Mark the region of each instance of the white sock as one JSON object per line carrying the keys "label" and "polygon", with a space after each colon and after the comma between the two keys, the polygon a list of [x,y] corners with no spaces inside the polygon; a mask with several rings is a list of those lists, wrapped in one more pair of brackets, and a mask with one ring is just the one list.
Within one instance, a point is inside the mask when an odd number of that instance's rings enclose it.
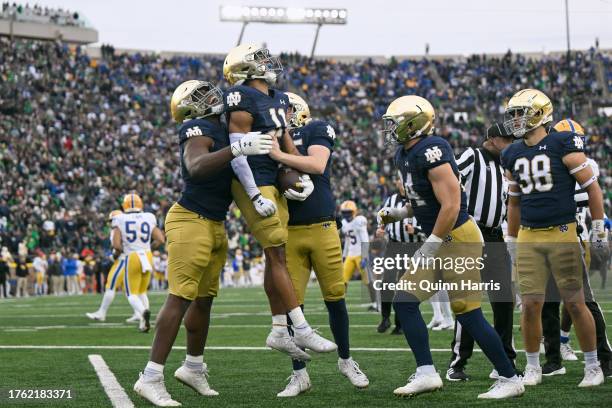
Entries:
{"label": "white sock", "polygon": [[146,293],[140,295],[138,295],[143,305],[146,310],[149,310],[149,301],[148,297]]}
{"label": "white sock", "polygon": [[195,356],[194,356],[187,354],[183,365],[187,368],[192,371],[198,372],[202,372],[203,368],[203,355]]}
{"label": "white sock", "polygon": [[563,337],[569,337],[571,332],[567,331],[560,330],[560,336]]}
{"label": "white sock", "polygon": [[302,375],[307,374],[306,367],[303,368],[298,370],[293,370],[294,374],[298,375]]}
{"label": "white sock", "polygon": [[157,376],[161,374],[163,377],[163,373],[164,365],[149,361],[146,366],[143,372],[143,377],[147,380],[152,379]]}
{"label": "white sock", "polygon": [[444,317],[440,303],[438,293],[431,298],[431,304],[433,311],[433,316],[432,320],[437,321],[443,321]]}
{"label": "white sock", "polygon": [[593,351],[585,352],[583,353],[584,357],[585,365],[586,367],[595,365],[599,366],[599,362],[597,356],[597,352],[598,351],[594,350]]}
{"label": "white sock", "polygon": [[539,354],[539,352],[526,352],[527,364],[532,366],[539,367],[540,367]]}
{"label": "white sock", "polygon": [[128,295],[128,300],[134,311],[140,316],[142,316],[145,310],[144,306],[138,295]]}
{"label": "white sock", "polygon": [[287,316],[284,314],[280,315],[273,315],[272,318],[272,331],[278,333],[286,333],[287,331]]}
{"label": "white sock", "polygon": [[99,312],[105,316],[108,310],[114,299],[115,295],[115,290],[110,289],[105,291],[99,310]]}
{"label": "white sock", "polygon": [[303,329],[309,327],[309,326],[304,316],[302,309],[298,306],[290,311],[288,314],[292,322],[292,326],[296,329]]}
{"label": "white sock", "polygon": [[435,366],[433,365],[425,365],[417,367],[416,372],[419,374],[434,374],[436,373]]}

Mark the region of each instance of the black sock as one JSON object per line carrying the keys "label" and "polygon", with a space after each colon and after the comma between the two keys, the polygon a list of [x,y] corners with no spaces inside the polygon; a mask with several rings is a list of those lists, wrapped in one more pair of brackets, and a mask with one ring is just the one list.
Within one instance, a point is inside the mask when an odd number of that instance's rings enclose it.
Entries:
{"label": "black sock", "polygon": [[346,359],[350,357],[349,334],[349,322],[348,313],[346,307],[345,299],[341,299],[337,301],[324,301],[328,310],[330,328],[332,332],[336,343],[338,347],[338,354],[340,358]]}

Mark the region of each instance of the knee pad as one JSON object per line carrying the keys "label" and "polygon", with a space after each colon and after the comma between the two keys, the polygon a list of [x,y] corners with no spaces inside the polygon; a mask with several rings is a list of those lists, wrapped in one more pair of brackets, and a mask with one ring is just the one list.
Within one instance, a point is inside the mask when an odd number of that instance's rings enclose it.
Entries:
{"label": "knee pad", "polygon": [[327,301],[332,302],[340,300],[344,298],[345,294],[346,287],[344,283],[340,282],[341,283],[336,283],[330,286],[331,287],[324,288],[324,300]]}
{"label": "knee pad", "polygon": [[279,227],[271,230],[267,238],[269,246],[274,247],[281,246],[286,244],[288,235],[287,230]]}
{"label": "knee pad", "polygon": [[480,308],[482,302],[478,301],[469,300],[461,299],[451,301],[451,308],[454,313],[457,314],[467,313],[473,310]]}

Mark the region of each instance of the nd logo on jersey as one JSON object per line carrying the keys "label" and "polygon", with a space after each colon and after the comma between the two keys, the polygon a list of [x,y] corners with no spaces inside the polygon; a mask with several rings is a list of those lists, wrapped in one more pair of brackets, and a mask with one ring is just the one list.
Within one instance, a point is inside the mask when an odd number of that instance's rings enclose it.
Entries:
{"label": "nd logo on jersey", "polygon": [[199,136],[203,135],[202,131],[201,130],[198,126],[196,126],[188,129],[185,134],[187,138],[189,138],[195,136]]}
{"label": "nd logo on jersey", "polygon": [[237,106],[240,102],[241,100],[241,96],[239,92],[232,92],[228,94],[226,99],[228,106]]}
{"label": "nd logo on jersey", "polygon": [[433,163],[440,160],[441,159],[443,154],[441,150],[440,150],[438,146],[433,146],[435,147],[429,148],[425,151],[425,156],[426,160],[430,163]]}

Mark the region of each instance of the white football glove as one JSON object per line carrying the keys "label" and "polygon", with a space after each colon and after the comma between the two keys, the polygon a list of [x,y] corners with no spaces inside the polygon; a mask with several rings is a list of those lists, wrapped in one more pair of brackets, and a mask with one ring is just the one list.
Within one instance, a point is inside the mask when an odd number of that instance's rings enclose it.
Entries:
{"label": "white football glove", "polygon": [[268,217],[274,214],[277,210],[275,203],[273,201],[266,198],[259,193],[251,199],[257,212],[263,217]]}
{"label": "white football glove", "polygon": [[[413,265],[417,265],[425,267],[427,266],[428,259],[435,257],[435,256],[443,242],[443,240],[432,233],[426,240],[423,244],[414,254],[412,258],[413,260]],[[418,265],[421,261],[424,265]],[[416,272],[416,267],[413,271]]]}
{"label": "white football glove", "polygon": [[309,175],[305,174],[305,175],[300,176],[300,180],[297,184],[303,188],[302,192],[298,192],[292,189],[288,189],[288,190],[284,192],[284,196],[288,199],[292,200],[303,201],[312,193],[314,189],[314,185]]}
{"label": "white football glove", "polygon": [[506,236],[504,240],[505,240],[508,252],[510,256],[511,260],[513,266],[516,265],[517,257],[517,241],[516,243],[517,238],[515,237],[510,236]]}
{"label": "white football glove", "polygon": [[409,217],[409,206],[407,205],[404,207],[399,208],[391,207],[384,207],[378,211],[377,216],[377,221],[378,225],[384,225],[398,221]]}
{"label": "white football glove", "polygon": [[268,154],[273,148],[272,136],[258,132],[248,132],[239,141],[235,142],[230,145],[231,150],[234,157],[255,155]]}

